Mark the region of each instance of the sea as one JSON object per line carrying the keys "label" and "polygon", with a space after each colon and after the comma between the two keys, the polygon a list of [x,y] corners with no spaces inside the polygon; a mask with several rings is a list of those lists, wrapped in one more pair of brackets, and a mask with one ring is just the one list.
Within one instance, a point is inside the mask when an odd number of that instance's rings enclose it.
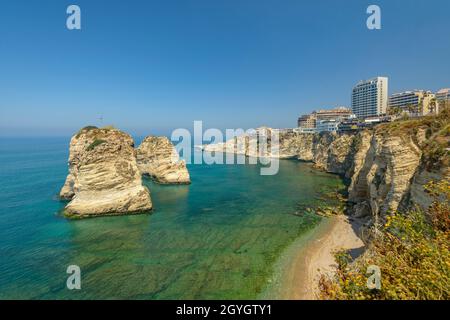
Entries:
{"label": "sea", "polygon": [[[70,137],[22,138],[0,138],[0,299],[255,299],[265,292],[265,297],[272,297],[266,292],[283,270],[274,267],[289,245],[317,227],[322,219],[304,209],[323,203],[325,194],[344,188],[342,180],[337,176],[315,170],[310,164],[294,160],[281,160],[278,174],[271,176],[260,175],[261,164],[212,165],[200,164],[188,165],[192,184],[172,186],[157,184],[146,178],[142,181],[150,189],[154,210],[140,215],[100,217],[77,220],[63,218],[61,211],[67,203],[58,199],[58,193],[64,182],[68,169],[68,152]],[[79,266],[81,289],[69,289],[67,282],[71,274],[68,266]]]}

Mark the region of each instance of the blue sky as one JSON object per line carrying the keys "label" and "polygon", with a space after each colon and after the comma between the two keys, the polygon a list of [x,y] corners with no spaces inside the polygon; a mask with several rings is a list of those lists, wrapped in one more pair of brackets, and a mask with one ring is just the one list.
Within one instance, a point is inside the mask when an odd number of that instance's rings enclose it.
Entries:
{"label": "blue sky", "polygon": [[[433,90],[450,86],[450,21],[448,17],[450,2],[446,0],[425,1],[401,0],[378,1],[350,0],[281,1],[251,0],[107,1],[90,0],[28,1],[15,0],[0,2],[0,135],[69,135],[84,125],[113,125],[137,135],[150,134],[168,134],[174,128],[191,128],[193,120],[204,120],[204,127],[231,128],[247,128],[265,125],[276,127],[294,127],[298,115],[326,106],[349,105],[352,86],[360,80],[378,75],[389,76],[390,92],[418,88]],[[66,7],[71,4],[80,5],[82,12],[82,31],[69,31],[66,27]],[[382,30],[372,32],[366,28],[366,8],[371,4],[378,4],[382,10]]]}

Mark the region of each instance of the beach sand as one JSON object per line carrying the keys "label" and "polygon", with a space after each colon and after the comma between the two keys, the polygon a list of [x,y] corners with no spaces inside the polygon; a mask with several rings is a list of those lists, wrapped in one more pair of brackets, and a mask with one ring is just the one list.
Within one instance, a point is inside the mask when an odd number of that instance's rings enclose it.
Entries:
{"label": "beach sand", "polygon": [[284,279],[283,292],[279,297],[281,299],[304,300],[313,300],[317,299],[318,287],[318,282],[321,274],[333,275],[336,264],[334,257],[334,252],[341,249],[351,250],[351,255],[356,256],[363,252],[364,248],[364,244],[357,234],[360,227],[359,221],[350,221],[347,216],[341,215],[329,218],[321,224],[313,237],[306,242],[298,252],[296,256],[290,264]]}

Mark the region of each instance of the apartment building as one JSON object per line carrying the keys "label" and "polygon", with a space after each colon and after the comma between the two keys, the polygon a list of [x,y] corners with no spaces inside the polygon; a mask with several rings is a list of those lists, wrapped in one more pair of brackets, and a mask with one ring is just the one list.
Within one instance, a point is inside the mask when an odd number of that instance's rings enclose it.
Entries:
{"label": "apartment building", "polygon": [[435,111],[434,109],[433,102],[435,98],[435,94],[430,91],[420,90],[414,90],[412,91],[407,91],[391,95],[389,98],[388,106],[391,112],[396,111],[402,111],[409,114],[413,116],[421,116],[429,114]]}
{"label": "apartment building", "polygon": [[387,113],[388,97],[388,77],[377,77],[372,79],[361,81],[352,89],[352,111],[357,117],[363,119],[367,117],[383,115]]}
{"label": "apartment building", "polygon": [[339,124],[342,122],[335,119],[331,119],[333,120],[321,120],[317,122],[316,131],[317,132],[337,132],[339,128]]}
{"label": "apartment building", "polygon": [[306,115],[302,115],[298,120],[298,128],[309,129],[316,128],[319,121],[327,121],[331,120],[340,121],[350,118],[354,116],[350,108],[344,107],[338,107],[330,109],[323,109],[315,111],[310,114]]}
{"label": "apartment building", "polygon": [[336,107],[338,108],[318,110],[314,112],[317,121],[334,120],[339,120],[346,119],[352,116],[352,112],[350,108],[344,107]]}
{"label": "apartment building", "polygon": [[314,129],[316,126],[316,118],[314,114],[309,114],[307,115],[302,115],[302,116],[298,118],[298,127],[301,128],[305,128]]}
{"label": "apartment building", "polygon": [[450,88],[445,88],[436,92],[435,96],[437,107],[436,113],[438,113],[440,108],[442,108],[445,106],[443,105],[450,106]]}

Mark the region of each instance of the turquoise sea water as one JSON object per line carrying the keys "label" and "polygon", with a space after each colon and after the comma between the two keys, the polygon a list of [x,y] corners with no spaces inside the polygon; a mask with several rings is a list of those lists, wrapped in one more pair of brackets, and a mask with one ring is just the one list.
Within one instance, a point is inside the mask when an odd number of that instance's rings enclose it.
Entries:
{"label": "turquoise sea water", "polygon": [[[151,192],[154,208],[153,213],[135,216],[105,217],[73,221],[58,215],[65,203],[58,200],[57,195],[66,177],[69,138],[0,138],[0,299],[112,299],[116,298],[139,299],[254,299],[263,291],[274,276],[274,264],[285,248],[319,221],[317,217],[310,215],[295,215],[299,205],[314,204],[323,193],[343,187],[338,177],[313,170],[308,164],[290,160],[281,161],[279,174],[272,176],[260,176],[258,165],[189,165],[192,182],[190,186],[163,186],[144,179]],[[67,265],[79,265],[82,273],[82,289],[70,291],[66,287]]]}

